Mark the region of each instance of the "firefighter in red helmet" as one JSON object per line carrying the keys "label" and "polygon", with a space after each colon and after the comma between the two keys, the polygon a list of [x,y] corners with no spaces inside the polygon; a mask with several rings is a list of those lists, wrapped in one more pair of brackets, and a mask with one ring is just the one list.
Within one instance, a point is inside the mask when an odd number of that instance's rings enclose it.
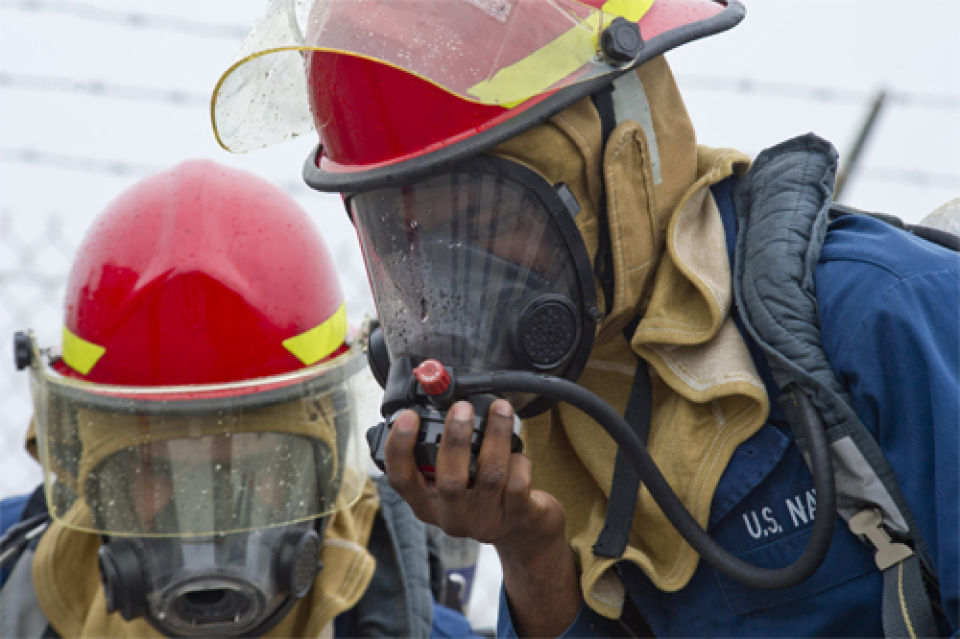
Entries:
{"label": "firefighter in red helmet", "polygon": [[[361,462],[357,411],[369,380],[364,359],[349,338],[344,300],[329,251],[306,213],[284,192],[253,175],[208,161],[190,160],[139,182],[120,195],[95,220],[79,248],[67,282],[62,348],[40,348],[30,333],[17,334],[18,364],[29,370],[35,413],[35,449],[44,468],[44,485],[28,503],[23,520],[35,529],[5,538],[4,568],[11,571],[1,591],[4,636],[123,637],[127,636],[350,636],[374,632],[427,637],[436,624],[426,530],[384,481],[374,482]],[[48,520],[53,519],[36,544],[24,541]],[[469,625],[448,615],[468,635]]]}
{"label": "firefighter in red helmet", "polygon": [[[418,516],[452,533],[494,544],[504,567],[499,636],[611,636],[625,632],[670,636],[889,635],[955,633],[958,626],[958,539],[942,522],[956,522],[960,480],[936,450],[958,451],[960,267],[955,254],[876,219],[832,205],[837,154],[830,144],[810,133],[770,148],[754,161],[736,150],[700,146],[664,54],[677,46],[730,29],[746,15],[738,0],[461,0],[398,2],[391,0],[276,0],[213,91],[212,117],[216,138],[228,151],[248,151],[315,130],[320,143],[303,164],[303,179],[316,190],[341,193],[358,234],[381,325],[370,337],[369,361],[384,389],[381,425],[367,433],[373,456]],[[522,452],[515,439],[515,417],[522,417]]]}

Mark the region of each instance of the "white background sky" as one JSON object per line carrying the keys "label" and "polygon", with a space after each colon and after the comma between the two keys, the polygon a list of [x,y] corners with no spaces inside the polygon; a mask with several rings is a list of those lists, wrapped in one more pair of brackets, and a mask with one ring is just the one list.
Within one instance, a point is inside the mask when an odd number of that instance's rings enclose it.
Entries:
{"label": "white background sky", "polygon": [[[373,310],[354,237],[337,196],[314,193],[300,182],[301,163],[315,141],[306,139],[248,156],[232,156],[216,146],[209,123],[208,96],[218,77],[234,57],[244,33],[266,4],[258,0],[167,0],[159,4],[126,0],[0,0],[0,365],[0,493],[0,497],[30,489],[40,475],[19,444],[30,412],[25,374],[14,375],[10,345],[13,330],[32,326],[46,344],[59,340],[62,285],[72,252],[92,218],[121,191],[146,175],[191,157],[207,157],[254,172],[291,192],[320,225],[339,266],[352,321]],[[960,193],[960,1],[951,0],[747,0],[747,19],[732,31],[686,46],[669,56],[702,144],[736,147],[752,155],[785,138],[811,130],[833,141],[844,157],[878,89],[889,91],[887,104],[842,199],[849,205],[894,213],[913,222]]]}

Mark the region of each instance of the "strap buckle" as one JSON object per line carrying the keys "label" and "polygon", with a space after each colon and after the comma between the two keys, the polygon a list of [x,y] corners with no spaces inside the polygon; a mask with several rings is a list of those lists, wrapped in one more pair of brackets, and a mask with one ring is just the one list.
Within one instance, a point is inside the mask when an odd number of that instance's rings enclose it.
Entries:
{"label": "strap buckle", "polygon": [[893,542],[889,534],[882,526],[882,518],[878,509],[874,508],[868,508],[858,513],[849,519],[848,524],[851,531],[855,534],[866,537],[876,550],[874,559],[879,569],[883,571],[905,560],[914,554],[913,550],[903,543]]}

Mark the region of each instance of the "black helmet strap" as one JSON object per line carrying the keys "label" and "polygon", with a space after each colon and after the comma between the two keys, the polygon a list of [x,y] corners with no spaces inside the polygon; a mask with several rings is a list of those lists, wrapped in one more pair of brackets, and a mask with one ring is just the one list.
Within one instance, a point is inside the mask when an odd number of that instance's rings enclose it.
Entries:
{"label": "black helmet strap", "polygon": [[[607,202],[603,172],[602,170],[600,175],[601,189],[598,217],[598,245],[594,263],[594,273],[601,286],[603,294],[605,314],[609,314],[613,308],[614,281],[612,253],[607,211]],[[602,143],[599,157],[603,158],[606,144],[616,125],[616,116],[614,107],[613,96],[614,85],[609,83],[591,95],[591,99],[599,115],[601,122]]]}

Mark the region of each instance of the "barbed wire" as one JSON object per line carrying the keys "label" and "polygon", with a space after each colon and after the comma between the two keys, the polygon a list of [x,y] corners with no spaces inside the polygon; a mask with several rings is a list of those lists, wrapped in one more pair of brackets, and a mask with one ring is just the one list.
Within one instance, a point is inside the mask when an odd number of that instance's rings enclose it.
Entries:
{"label": "barbed wire", "polygon": [[44,91],[92,95],[90,96],[116,98],[184,106],[209,105],[210,95],[176,89],[167,89],[129,85],[93,79],[81,80],[74,78],[33,74],[19,74],[0,71],[0,87],[12,89]]}
{"label": "barbed wire", "polygon": [[[150,175],[163,170],[164,166],[137,163],[112,159],[102,159],[42,151],[37,149],[0,146],[0,162],[27,164],[50,167],[67,170],[136,177]],[[858,179],[869,179],[876,181],[896,182],[908,184],[960,189],[960,173],[932,172],[913,169],[901,169],[893,167],[875,167],[865,166],[858,170]],[[304,184],[293,181],[287,181],[276,185],[291,195],[304,195]]]}
{"label": "barbed wire", "polygon": [[[101,159],[40,151],[36,149],[4,147],[0,146],[0,162],[37,165],[65,170],[112,175],[120,177],[144,177],[161,171],[167,167],[109,159]],[[949,173],[880,166],[865,166],[857,170],[857,179],[878,182],[890,182],[915,186],[934,186],[939,188],[960,190],[960,173]],[[291,180],[275,184],[281,189],[291,196],[302,196],[306,192],[303,184]]]}
{"label": "barbed wire", "polygon": [[[130,28],[149,29],[161,29],[193,35],[214,36],[240,40],[248,34],[249,26],[192,20],[185,18],[103,7],[88,3],[45,0],[0,0],[0,8],[28,12],[52,12],[65,14],[91,21],[119,24]],[[871,98],[874,92],[837,87],[809,85],[779,81],[705,75],[679,74],[678,78],[683,86],[698,90],[720,91],[827,102],[846,103],[861,103]],[[960,111],[960,95],[922,93],[899,90],[888,90],[888,101],[904,106]],[[140,87],[111,86],[121,93],[139,94],[151,90]],[[25,85],[37,86],[39,77],[18,76],[29,81]],[[63,82],[56,78],[51,87],[61,88]],[[78,84],[95,87],[100,83],[89,81]],[[68,85],[68,90],[75,90]]]}
{"label": "barbed wire", "polygon": [[[10,147],[0,146],[0,162],[40,166],[65,170],[108,175],[120,177],[144,177],[160,172],[169,166],[131,162],[123,160],[96,158],[88,156],[57,153],[26,147]],[[302,183],[290,180],[274,184],[292,196],[302,196],[309,193],[308,187]]]}
{"label": "barbed wire", "polygon": [[954,189],[960,191],[960,174],[924,171],[906,168],[902,168],[878,166],[865,166],[858,170],[857,177],[877,181],[906,183],[921,186],[933,186],[948,189]]}
{"label": "barbed wire", "polygon": [[150,175],[163,170],[163,166],[150,164],[129,162],[125,160],[105,159],[44,151],[32,148],[14,147],[6,147],[0,146],[0,162],[42,166],[78,172],[106,174],[125,177],[129,176],[138,177]]}
{"label": "barbed wire", "polygon": [[0,9],[15,10],[25,12],[48,12],[64,14],[90,21],[122,25],[126,27],[142,29],[158,29],[205,37],[216,37],[239,40],[245,37],[249,30],[248,26],[192,20],[178,17],[124,10],[106,8],[87,3],[75,2],[32,0],[0,0]]}
{"label": "barbed wire", "polygon": [[[677,79],[680,86],[685,89],[760,95],[770,97],[785,98],[834,103],[850,103],[863,104],[875,98],[876,91],[775,81],[759,80],[743,77],[738,78],[701,75],[692,75],[678,74]],[[887,89],[887,103],[907,107],[960,111],[960,95],[924,93]]]}
{"label": "barbed wire", "polygon": [[[187,106],[210,103],[210,94],[171,89],[139,86],[93,79],[84,80],[49,75],[27,74],[0,71],[0,86],[12,89],[49,91],[71,93],[83,93],[100,97],[110,97]],[[861,90],[838,87],[809,85],[742,78],[729,78],[701,75],[694,76],[678,75],[678,82],[684,89],[734,93],[840,104],[864,104],[875,98],[876,91]],[[960,95],[922,93],[887,89],[886,104],[910,108],[960,111]]]}

